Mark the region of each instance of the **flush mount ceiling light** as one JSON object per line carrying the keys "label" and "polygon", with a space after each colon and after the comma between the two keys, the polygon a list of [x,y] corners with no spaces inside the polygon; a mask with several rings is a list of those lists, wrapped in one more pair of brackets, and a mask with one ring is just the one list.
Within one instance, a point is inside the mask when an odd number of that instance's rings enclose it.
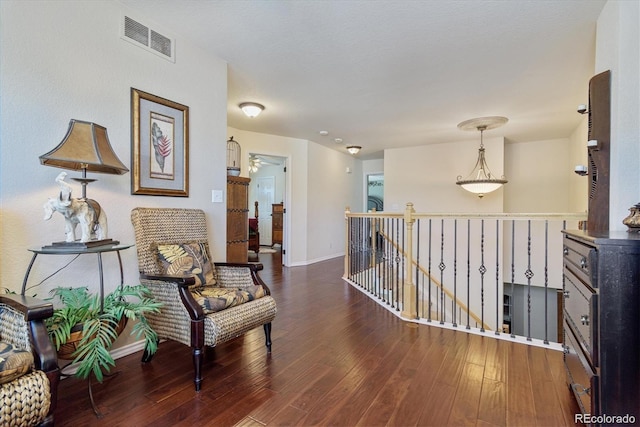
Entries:
{"label": "flush mount ceiling light", "polygon": [[458,128],[465,131],[474,130],[480,131],[481,138],[477,162],[473,170],[466,178],[462,179],[462,176],[458,176],[456,184],[468,191],[477,195],[481,198],[486,194],[496,190],[508,182],[504,176],[497,178],[491,174],[485,159],[485,149],[483,143],[483,133],[485,130],[494,129],[507,123],[508,119],[504,117],[494,116],[486,117],[472,119],[459,123]]}
{"label": "flush mount ceiling light", "polygon": [[347,149],[348,152],[353,155],[357,154],[361,149],[363,147],[359,146],[348,146]]}
{"label": "flush mount ceiling light", "polygon": [[266,108],[262,105],[257,103],[251,102],[247,102],[239,104],[239,106],[247,117],[252,118],[256,117]]}

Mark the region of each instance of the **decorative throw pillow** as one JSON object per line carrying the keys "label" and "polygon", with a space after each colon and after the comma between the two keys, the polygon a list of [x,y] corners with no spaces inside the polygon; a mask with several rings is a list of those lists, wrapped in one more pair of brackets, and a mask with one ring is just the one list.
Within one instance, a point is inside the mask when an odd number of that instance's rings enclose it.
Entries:
{"label": "decorative throw pillow", "polygon": [[32,353],[29,351],[16,348],[12,345],[5,342],[0,342],[0,384],[4,384],[10,382],[28,372],[32,367],[34,363],[34,359]]}
{"label": "decorative throw pillow", "polygon": [[208,243],[190,242],[192,243],[179,243],[157,244],[157,251],[160,270],[165,274],[174,275],[194,275],[196,280],[195,286],[212,285],[216,283],[215,270],[209,254]]}
{"label": "decorative throw pillow", "polygon": [[192,294],[194,298],[201,306],[206,314],[215,312],[263,297],[265,294],[263,286],[257,285],[245,288],[225,288],[209,286],[205,286],[197,288],[192,288]]}

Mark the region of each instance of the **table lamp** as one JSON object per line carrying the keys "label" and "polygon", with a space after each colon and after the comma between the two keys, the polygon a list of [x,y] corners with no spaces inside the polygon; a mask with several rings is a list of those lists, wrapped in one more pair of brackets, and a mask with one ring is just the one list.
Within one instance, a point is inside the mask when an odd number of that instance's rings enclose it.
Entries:
{"label": "table lamp", "polygon": [[[86,203],[91,215],[95,217],[94,232],[101,209],[97,203],[86,198],[86,185],[96,180],[87,178],[87,171],[93,172],[122,175],[130,170],[118,159],[110,144],[106,128],[94,123],[71,119],[68,130],[62,141],[51,151],[39,157],[41,164],[65,169],[82,171],[82,178],[72,178],[82,184],[82,199],[73,199],[74,203],[78,202]],[[64,177],[56,179],[64,190],[60,192],[59,200],[50,199],[49,203],[53,204],[52,208],[62,213],[69,222],[69,212],[63,212],[62,208],[71,209],[70,188],[64,192],[65,185],[62,181]],[[76,217],[73,233],[67,232],[67,241],[59,243],[75,243],[75,226],[78,222]],[[82,242],[90,241],[83,229]],[[67,222],[67,228],[71,225]],[[109,241],[111,239],[99,239]]]}

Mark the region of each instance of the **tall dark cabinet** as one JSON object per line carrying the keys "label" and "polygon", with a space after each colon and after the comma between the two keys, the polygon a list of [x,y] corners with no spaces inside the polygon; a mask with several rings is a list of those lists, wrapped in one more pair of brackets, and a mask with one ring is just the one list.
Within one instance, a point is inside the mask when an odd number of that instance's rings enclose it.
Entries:
{"label": "tall dark cabinet", "polygon": [[249,239],[248,222],[248,195],[250,178],[235,176],[227,176],[227,262],[234,263],[246,263],[248,259],[248,243]]}
{"label": "tall dark cabinet", "polygon": [[[584,416],[633,416],[637,422],[640,418],[640,233],[606,231],[600,232],[565,231],[563,236],[564,310],[564,356],[568,384],[576,399]],[[615,418],[604,418],[601,425],[617,425],[619,420]]]}

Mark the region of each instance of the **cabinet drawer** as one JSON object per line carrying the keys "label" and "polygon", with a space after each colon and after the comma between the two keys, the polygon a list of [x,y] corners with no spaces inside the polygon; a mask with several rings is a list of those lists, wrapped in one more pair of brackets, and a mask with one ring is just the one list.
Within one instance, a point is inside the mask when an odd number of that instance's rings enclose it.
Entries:
{"label": "cabinet drawer", "polygon": [[564,263],[566,267],[571,269],[577,277],[594,288],[598,287],[596,278],[597,260],[597,252],[595,248],[582,244],[571,239],[565,235],[563,242]]}
{"label": "cabinet drawer", "polygon": [[565,322],[564,329],[564,362],[567,373],[567,380],[571,390],[575,396],[583,414],[599,414],[599,409],[598,405],[599,399],[598,393],[599,387],[599,378],[589,364],[580,348],[576,338],[569,326]]}
{"label": "cabinet drawer", "polygon": [[567,322],[573,329],[580,345],[588,355],[593,365],[598,367],[598,312],[597,308],[598,300],[598,296],[593,290],[586,286],[572,274],[571,270],[565,267],[564,276],[565,280],[564,303],[564,315]]}

